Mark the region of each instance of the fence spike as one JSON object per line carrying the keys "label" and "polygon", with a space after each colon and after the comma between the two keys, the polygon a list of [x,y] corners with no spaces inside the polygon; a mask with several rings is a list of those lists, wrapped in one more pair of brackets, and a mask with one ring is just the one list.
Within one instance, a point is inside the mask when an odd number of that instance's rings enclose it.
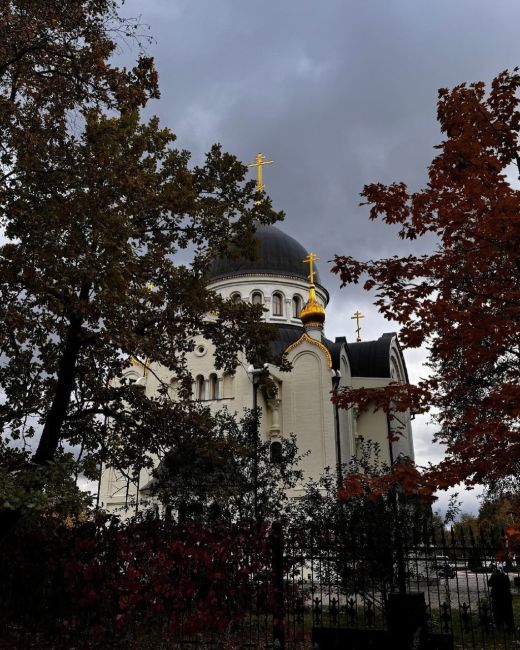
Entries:
{"label": "fence spike", "polygon": [[421,541],[423,544],[427,544],[428,540],[428,532],[427,525],[425,520],[424,519],[421,523]]}
{"label": "fence spike", "polygon": [[436,544],[436,531],[435,526],[432,521],[431,528],[431,537],[432,545],[435,546]]}
{"label": "fence spike", "polygon": [[461,612],[460,616],[463,624],[463,628],[464,632],[469,632],[471,624],[471,614],[469,605],[465,602],[463,602],[460,608]]}

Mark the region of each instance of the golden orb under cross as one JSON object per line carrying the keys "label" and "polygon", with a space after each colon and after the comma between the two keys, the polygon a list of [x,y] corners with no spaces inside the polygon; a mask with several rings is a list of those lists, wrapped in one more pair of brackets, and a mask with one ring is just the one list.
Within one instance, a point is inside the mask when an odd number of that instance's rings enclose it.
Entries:
{"label": "golden orb under cross", "polygon": [[320,259],[312,252],[307,255],[303,262],[309,265],[309,270],[310,272],[308,277],[310,282],[309,295],[308,301],[300,312],[299,317],[301,319],[305,326],[317,326],[322,328],[325,318],[325,309],[316,299],[316,295],[314,281],[315,272],[314,267],[314,262]]}

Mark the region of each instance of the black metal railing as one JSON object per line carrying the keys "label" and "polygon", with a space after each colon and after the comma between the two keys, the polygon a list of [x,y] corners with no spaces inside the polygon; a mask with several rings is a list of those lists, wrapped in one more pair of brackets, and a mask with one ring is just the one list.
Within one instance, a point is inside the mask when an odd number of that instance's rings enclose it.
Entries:
{"label": "black metal railing", "polygon": [[[311,637],[315,642],[322,638],[331,647],[341,639],[348,640],[352,647],[362,647],[368,637],[385,642],[380,634],[399,628],[416,637],[414,647],[472,649],[503,649],[520,647],[517,643],[515,618],[520,623],[520,576],[518,564],[508,551],[505,535],[499,531],[476,531],[459,527],[455,530],[424,528],[408,536],[401,548],[376,548],[367,540],[331,532],[293,531],[287,535],[285,553],[286,625],[288,645]],[[392,612],[391,601],[401,595],[397,611]],[[405,594],[400,594],[399,586],[404,577]],[[388,620],[390,616],[398,617],[397,621]],[[421,647],[420,635],[426,639]],[[404,576],[398,576],[404,565]]]}
{"label": "black metal railing", "polygon": [[[504,531],[479,531],[459,526],[449,530],[422,525],[400,536],[401,545],[387,544],[351,530],[317,530],[313,528],[273,524],[270,531],[263,528],[259,542],[255,527],[247,535],[235,534],[232,553],[208,558],[197,539],[208,539],[208,549],[220,549],[211,535],[195,537],[192,545],[202,557],[198,565],[170,547],[168,575],[156,559],[172,539],[183,541],[182,531],[158,523],[162,535],[150,555],[147,544],[135,548],[117,570],[125,572],[132,562],[140,573],[139,584],[170,576],[174,586],[193,583],[189,598],[164,604],[171,618],[151,617],[143,607],[114,634],[114,648],[119,639],[131,639],[134,648],[147,648],[138,639],[152,640],[156,647],[269,647],[299,649],[317,645],[324,650],[341,644],[354,650],[367,647],[389,647],[389,635],[403,634],[401,647],[468,650],[512,650],[520,646],[516,628],[520,621],[520,570]],[[86,566],[93,568],[91,546],[78,546],[74,531],[68,531],[70,539],[58,553],[55,544],[18,550],[23,563],[12,563],[7,545],[1,561],[0,630],[20,640],[20,648],[68,647],[64,619],[72,620],[70,575],[79,582]],[[88,631],[105,611],[94,598],[79,625],[81,636],[70,640],[69,647],[87,648]],[[194,625],[212,604],[211,593],[215,594],[217,612],[211,612],[212,629]],[[59,564],[68,548],[75,562],[74,573],[68,564]],[[108,596],[113,597],[101,572],[96,578]],[[112,542],[104,546],[106,566],[114,570],[109,555]],[[55,634],[58,640],[48,645],[44,642]],[[226,626],[217,628],[220,613]],[[112,581],[121,575],[113,571]],[[116,534],[127,534],[120,527]],[[220,529],[224,541],[229,537]]]}

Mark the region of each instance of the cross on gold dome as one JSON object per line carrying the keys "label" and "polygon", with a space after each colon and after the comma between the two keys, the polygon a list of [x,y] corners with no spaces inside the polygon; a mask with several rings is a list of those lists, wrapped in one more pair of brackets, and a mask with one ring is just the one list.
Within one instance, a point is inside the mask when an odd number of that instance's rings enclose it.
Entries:
{"label": "cross on gold dome", "polygon": [[353,316],[352,315],[351,319],[355,319],[357,323],[356,332],[357,335],[356,342],[361,342],[360,333],[361,329],[360,324],[360,319],[364,318],[364,314],[363,316],[358,309]]}
{"label": "cross on gold dome", "polygon": [[262,175],[262,169],[263,165],[271,164],[274,162],[271,160],[266,160],[264,155],[262,153],[258,153],[256,157],[255,162],[247,165],[249,169],[250,168],[257,167],[257,192],[263,192],[264,188],[263,180]]}
{"label": "cross on gold dome", "polygon": [[314,266],[313,267],[314,262],[319,260],[321,258],[318,258],[316,254],[311,252],[307,256],[303,261],[305,263],[309,264],[309,270],[310,272],[308,277],[311,285],[314,285],[314,277],[315,273]]}

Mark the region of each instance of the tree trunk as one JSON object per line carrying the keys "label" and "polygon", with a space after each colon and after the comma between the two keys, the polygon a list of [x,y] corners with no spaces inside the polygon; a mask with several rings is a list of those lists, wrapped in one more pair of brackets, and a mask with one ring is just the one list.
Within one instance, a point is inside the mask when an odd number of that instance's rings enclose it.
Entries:
{"label": "tree trunk", "polygon": [[64,350],[60,360],[56,386],[53,401],[47,416],[37,450],[32,460],[36,464],[42,465],[53,459],[58,447],[61,437],[61,431],[69,406],[74,383],[76,365],[81,345],[81,321],[78,317],[71,320],[67,335]]}

